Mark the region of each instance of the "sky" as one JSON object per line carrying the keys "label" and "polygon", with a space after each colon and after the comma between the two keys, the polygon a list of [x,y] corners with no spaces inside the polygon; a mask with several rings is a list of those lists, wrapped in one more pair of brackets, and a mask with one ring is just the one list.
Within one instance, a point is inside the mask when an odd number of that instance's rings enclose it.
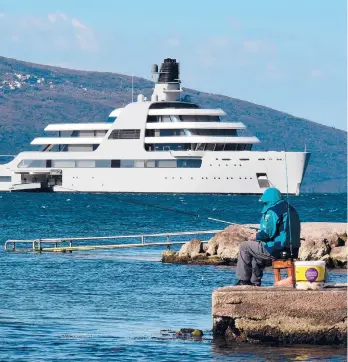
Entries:
{"label": "sky", "polygon": [[182,86],[210,93],[217,93],[259,104],[340,129],[347,129],[347,8],[346,0],[131,0],[34,0],[0,0],[0,55],[21,60],[76,69],[112,72],[138,76],[150,79],[152,63],[160,64],[164,58],[171,57],[180,61]]}

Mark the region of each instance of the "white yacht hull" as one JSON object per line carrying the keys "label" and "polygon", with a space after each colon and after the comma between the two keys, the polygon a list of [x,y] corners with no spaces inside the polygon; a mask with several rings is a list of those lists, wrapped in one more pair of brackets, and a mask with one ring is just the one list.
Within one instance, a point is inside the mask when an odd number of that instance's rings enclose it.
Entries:
{"label": "white yacht hull", "polygon": [[[271,152],[245,151],[237,152],[204,152],[202,159],[202,164],[200,168],[66,168],[61,169],[62,177],[61,185],[51,187],[52,192],[83,192],[136,193],[211,193],[234,194],[262,194],[266,187],[257,176],[265,174],[269,185],[276,187],[283,193],[287,192],[298,195],[310,154],[303,152],[287,152],[285,158],[285,152]],[[20,169],[12,169],[8,167],[6,171],[6,175],[12,174],[12,183],[0,182],[0,191],[14,191],[13,185],[20,183],[23,172],[40,174],[40,170]],[[46,174],[53,170],[41,170],[42,174]],[[0,169],[0,176],[4,174]]]}

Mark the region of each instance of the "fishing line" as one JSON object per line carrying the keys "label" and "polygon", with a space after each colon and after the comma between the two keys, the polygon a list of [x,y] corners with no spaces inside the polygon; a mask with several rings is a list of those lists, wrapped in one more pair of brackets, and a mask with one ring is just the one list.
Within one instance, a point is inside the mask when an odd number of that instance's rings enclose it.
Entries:
{"label": "fishing line", "polygon": [[[178,213],[186,215],[208,220],[226,224],[231,225],[242,225],[240,224],[231,222],[224,220],[214,218],[210,217],[205,217],[195,213],[166,207],[162,206],[155,205],[153,204],[136,201],[117,197],[113,197],[122,202],[132,204],[149,207],[155,208],[171,212]],[[253,227],[247,227],[247,228],[258,231],[260,229]]]}
{"label": "fishing line", "polygon": [[[205,217],[195,213],[166,207],[148,203],[141,202],[133,200],[120,198],[113,195],[114,198],[122,202],[136,205],[150,207],[171,212],[183,214],[188,216],[192,216],[198,218],[213,221],[230,225],[237,225],[242,226],[242,224],[240,224],[224,220],[214,218],[210,217]],[[72,189],[70,189],[65,187],[59,186],[62,188],[70,191],[77,192],[79,191]],[[245,227],[249,229],[259,231],[259,228],[244,226]]]}

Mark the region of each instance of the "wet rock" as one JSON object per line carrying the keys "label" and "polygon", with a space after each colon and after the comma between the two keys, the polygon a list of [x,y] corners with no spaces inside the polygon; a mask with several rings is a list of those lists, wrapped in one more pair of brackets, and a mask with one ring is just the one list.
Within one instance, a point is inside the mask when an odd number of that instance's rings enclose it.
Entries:
{"label": "wet rock", "polygon": [[181,248],[178,254],[180,258],[181,257],[186,257],[193,258],[204,252],[203,247],[202,241],[198,239],[194,239],[189,242],[184,244]]}
{"label": "wet rock", "polygon": [[347,268],[347,256],[348,258],[347,246],[339,246],[334,248],[333,248],[330,253],[330,257],[334,266],[337,267],[343,268]]}
{"label": "wet rock", "polygon": [[175,259],[176,259],[176,255],[177,253],[175,251],[167,250],[162,253],[162,262],[167,263],[174,263]]}
{"label": "wet rock", "polygon": [[183,328],[176,332],[176,336],[178,337],[185,338],[200,338],[204,335],[202,330],[189,328]]}
{"label": "wet rock", "polygon": [[182,256],[181,256],[177,253],[173,251],[164,251],[162,254],[162,262],[164,263],[181,264],[187,264],[210,265],[227,265],[227,262],[216,256],[209,256],[203,253],[197,255],[192,258],[190,257],[186,254]]}

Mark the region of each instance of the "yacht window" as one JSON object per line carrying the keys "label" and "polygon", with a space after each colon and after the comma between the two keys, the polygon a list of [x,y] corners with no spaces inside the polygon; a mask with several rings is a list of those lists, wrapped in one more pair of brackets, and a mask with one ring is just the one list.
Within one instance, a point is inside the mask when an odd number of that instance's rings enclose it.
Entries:
{"label": "yacht window", "polygon": [[138,129],[124,129],[122,130],[113,130],[110,135],[109,138],[110,139],[139,139],[140,137],[140,130]]}
{"label": "yacht window", "polygon": [[161,160],[157,161],[157,167],[164,168],[176,168],[177,166],[177,161],[175,160]]}
{"label": "yacht window", "polygon": [[158,122],[157,116],[148,116],[147,118],[147,122],[150,123]]}
{"label": "yacht window", "polygon": [[108,117],[108,120],[107,118],[106,122],[111,123],[115,122],[117,118],[118,117]]}
{"label": "yacht window", "polygon": [[111,160],[96,160],[95,163],[95,167],[102,168],[110,168],[111,166]]}
{"label": "yacht window", "polygon": [[267,175],[266,173],[257,173],[256,175],[258,182],[260,188],[266,188],[270,187],[270,186]]}
{"label": "yacht window", "polygon": [[76,167],[81,168],[94,168],[96,165],[96,161],[92,160],[76,160]]}
{"label": "yacht window", "polygon": [[65,138],[72,137],[73,133],[77,131],[60,131],[59,133],[59,137]]}
{"label": "yacht window", "polygon": [[94,132],[94,136],[97,137],[104,137],[106,133],[107,132],[102,130],[98,130]]}
{"label": "yacht window", "polygon": [[11,182],[11,176],[0,176],[0,182]]}
{"label": "yacht window", "polygon": [[215,147],[215,144],[207,144],[206,151],[214,151]]}
{"label": "yacht window", "polygon": [[237,149],[237,145],[235,144],[226,144],[225,146],[225,150],[228,151],[235,151]]}
{"label": "yacht window", "polygon": [[191,144],[146,144],[145,147],[146,151],[168,151],[173,150],[178,151],[191,150]]}
{"label": "yacht window", "polygon": [[119,168],[120,166],[120,160],[111,160],[111,168]]}
{"label": "yacht window", "polygon": [[145,164],[147,168],[151,168],[156,166],[156,164],[155,160],[147,160],[145,163]]}
{"label": "yacht window", "polygon": [[160,130],[159,132],[159,136],[176,136],[180,135],[180,130]]}
{"label": "yacht window", "polygon": [[150,107],[150,109],[156,109],[171,108],[194,109],[198,109],[199,107],[198,105],[190,103],[180,102],[160,102],[156,103],[153,103]]}
{"label": "yacht window", "polygon": [[206,147],[206,144],[204,143],[198,143],[196,146],[196,151],[204,151]]}
{"label": "yacht window", "polygon": [[220,122],[220,120],[218,116],[214,116],[198,115],[182,115],[180,116],[179,116],[181,121],[184,122]]}
{"label": "yacht window", "polygon": [[55,168],[74,168],[75,166],[75,160],[52,160],[52,167]]}
{"label": "yacht window", "polygon": [[120,160],[120,167],[123,168],[133,168],[134,166],[134,162],[136,161],[132,160]]}
{"label": "yacht window", "polygon": [[94,131],[92,130],[82,130],[78,132],[78,137],[94,137]]}
{"label": "yacht window", "polygon": [[215,151],[223,151],[224,149],[225,144],[216,144]]}
{"label": "yacht window", "polygon": [[[67,145],[66,150],[68,152],[92,152],[94,150],[94,146],[96,145],[69,145],[71,144]],[[96,146],[98,146],[97,144]]]}
{"label": "yacht window", "polygon": [[178,160],[177,163],[178,167],[196,168],[200,168],[201,166],[202,160],[200,159],[190,159],[188,160]]}
{"label": "yacht window", "polygon": [[20,168],[26,168],[30,167],[37,168],[82,168],[143,168],[174,168],[178,167],[183,168],[197,168],[201,167],[202,159],[188,159],[176,160],[170,159],[172,160],[22,160],[18,166]]}
{"label": "yacht window", "polygon": [[36,168],[44,168],[49,167],[51,166],[47,166],[48,161],[46,160],[22,160],[18,165],[19,168],[29,168],[27,167]]}
{"label": "yacht window", "polygon": [[211,136],[224,136],[222,137],[231,136],[236,136],[237,134],[236,130],[213,129],[192,129],[190,131],[192,135]]}
{"label": "yacht window", "polygon": [[143,160],[138,160],[134,161],[134,167],[139,168],[144,168],[145,166],[145,161]]}

